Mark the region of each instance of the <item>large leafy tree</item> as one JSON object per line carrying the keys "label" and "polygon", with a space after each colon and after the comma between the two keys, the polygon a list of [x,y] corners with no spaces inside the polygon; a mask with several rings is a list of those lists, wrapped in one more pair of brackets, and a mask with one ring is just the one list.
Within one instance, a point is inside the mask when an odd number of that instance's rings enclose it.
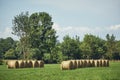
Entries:
{"label": "large leafy tree", "polygon": [[[53,21],[52,23],[52,18],[48,13],[44,12],[34,13],[29,16],[28,12],[24,13],[26,14],[22,13],[19,15],[15,16],[14,20],[13,21],[13,34],[14,34],[20,37],[20,42],[22,49],[22,51],[24,55],[24,59],[29,58],[29,55],[34,53],[34,55],[38,55],[36,58],[37,59],[42,59],[44,55],[44,53],[48,52],[49,51],[53,48],[54,48],[54,47],[56,43],[56,37],[57,39],[56,33],[54,29],[52,29]],[[39,55],[38,54],[39,51]]]}
{"label": "large leafy tree", "polygon": [[40,51],[41,56],[38,56],[38,59],[42,59],[42,58],[44,55],[44,53],[50,53],[50,58],[52,53],[51,52],[53,48],[54,48],[56,44],[56,40],[57,36],[56,37],[56,32],[53,28],[52,30],[53,21],[52,23],[52,17],[48,14],[44,12],[40,12],[42,13],[33,13],[30,17],[30,26],[31,24],[30,38],[29,38],[30,40],[31,48],[38,48]]}
{"label": "large leafy tree", "polygon": [[13,32],[11,32],[15,35],[17,35],[20,39],[20,43],[21,45],[20,46],[22,47],[22,51],[24,54],[24,60],[27,56],[29,43],[28,37],[29,37],[30,28],[29,19],[29,15],[27,11],[24,15],[23,11],[22,13],[14,17],[13,22],[13,28],[12,26]]}

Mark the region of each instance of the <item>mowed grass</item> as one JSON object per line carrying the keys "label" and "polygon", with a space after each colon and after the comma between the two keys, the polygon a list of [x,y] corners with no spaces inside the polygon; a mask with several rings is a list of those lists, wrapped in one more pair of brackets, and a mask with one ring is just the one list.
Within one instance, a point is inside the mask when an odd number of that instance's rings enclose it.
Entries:
{"label": "mowed grass", "polygon": [[0,80],[120,80],[120,62],[110,62],[110,67],[101,67],[85,68],[81,68],[73,70],[66,70],[62,71],[60,68],[60,64],[45,64],[45,67],[43,68],[31,68],[15,69],[7,69],[7,66],[5,65],[0,65]]}

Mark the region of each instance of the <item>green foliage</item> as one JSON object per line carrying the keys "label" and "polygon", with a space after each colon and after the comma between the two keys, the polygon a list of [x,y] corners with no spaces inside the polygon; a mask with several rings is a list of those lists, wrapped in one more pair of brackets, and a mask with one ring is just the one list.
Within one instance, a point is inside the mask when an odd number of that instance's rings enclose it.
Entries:
{"label": "green foliage", "polygon": [[[40,57],[37,57],[37,59],[42,59],[44,55],[44,53],[50,52],[52,47],[53,48],[54,48],[56,43],[56,37],[57,39],[56,32],[53,28],[52,30],[53,21],[52,23],[52,18],[48,13],[44,12],[34,13],[30,15],[29,16],[28,12],[24,13],[26,14],[22,13],[21,14],[14,17],[13,24],[13,34],[18,36],[19,38],[20,36],[20,43],[21,49],[24,55],[24,59],[29,58],[29,52],[30,51],[32,50],[29,50],[35,48],[34,49],[36,50],[36,48],[39,49],[39,53],[36,55]],[[32,51],[33,53],[30,53],[30,55],[34,53],[34,52],[37,52],[33,50]],[[34,58],[32,57],[30,57],[30,58]]]}
{"label": "green foliage", "polygon": [[79,45],[80,43],[77,37],[75,38],[77,39],[71,38],[67,35],[68,36],[65,36],[63,40],[64,40],[61,44],[61,49],[64,56],[67,56],[67,59],[80,59],[81,57]]}
{"label": "green foliage", "polygon": [[24,57],[22,49],[21,42],[19,40],[16,44],[16,48],[15,49],[16,55],[18,59],[23,59]]}
{"label": "green foliage", "polygon": [[37,48],[31,48],[29,52],[28,60],[29,59],[37,59],[37,60],[41,58],[40,54],[41,56],[41,54],[39,49]]}
{"label": "green foliage", "polygon": [[82,42],[80,46],[80,47],[82,54],[82,58],[85,59],[89,59],[91,54],[91,50],[90,47],[87,43],[83,42]]}
{"label": "green foliage", "polygon": [[22,13],[14,17],[13,22],[13,28],[12,26],[13,32],[12,32],[15,36],[16,34],[19,38],[20,36],[20,44],[22,45],[20,45],[22,49],[22,51],[24,55],[24,59],[27,58],[26,54],[28,53],[28,49],[30,45],[29,44],[29,37],[30,27],[29,16],[28,12],[24,13],[26,14]]}
{"label": "green foliage", "polygon": [[80,47],[82,51],[82,55],[84,55],[81,57],[89,59],[91,58],[98,59],[103,57],[103,53],[104,55],[106,51],[106,48],[104,44],[105,44],[105,41],[101,39],[100,38],[93,35],[87,35],[89,34],[85,35],[84,40],[81,44]]}
{"label": "green foliage", "polygon": [[62,53],[60,49],[60,45],[57,44],[54,48],[52,48],[50,52],[52,53],[45,53],[44,55],[44,59],[45,63],[61,63],[59,62],[63,61],[63,57]]}
{"label": "green foliage", "polygon": [[[44,53],[50,53],[51,55],[51,51],[53,47],[54,49],[56,42],[56,37],[57,39],[56,33],[54,29],[52,29],[53,22],[50,20],[52,20],[51,15],[50,17],[47,13],[43,12],[40,12],[42,13],[35,13],[30,16],[30,20],[32,21],[33,26],[31,26],[32,31],[31,32],[30,39],[31,43],[30,43],[32,48],[38,48],[41,52],[41,56],[40,54],[41,58],[40,58],[41,60],[44,55]],[[35,19],[37,20],[34,20]]]}
{"label": "green foliage", "polygon": [[106,54],[106,58],[111,59],[113,59],[113,55],[115,54],[117,50],[116,45],[115,37],[112,33],[111,37],[108,33],[106,36],[107,41],[106,42],[107,51]]}
{"label": "green foliage", "polygon": [[5,54],[5,56],[4,54],[5,59],[16,59],[15,50],[13,49],[9,49]]}
{"label": "green foliage", "polygon": [[7,66],[5,65],[0,65],[0,80],[34,80],[32,79],[37,80],[120,80],[119,73],[120,75],[120,62],[110,62],[110,67],[103,67],[87,68],[81,68],[73,70],[61,70],[60,68],[60,64],[45,64],[45,67],[43,68],[30,68],[14,69],[7,69]]}
{"label": "green foliage", "polygon": [[113,55],[113,58],[119,60],[120,60],[120,40],[118,41],[116,41],[116,51]]}
{"label": "green foliage", "polygon": [[1,61],[0,59],[0,65],[4,64],[3,63],[2,59]]}
{"label": "green foliage", "polygon": [[13,50],[16,46],[16,41],[15,41],[10,37],[6,38],[7,39],[0,38],[0,59],[3,59],[4,58],[4,54],[7,53],[5,52],[12,48]]}
{"label": "green foliage", "polygon": [[50,54],[49,53],[45,53],[44,55],[44,59],[45,63],[51,63],[50,60],[51,62],[50,58]]}
{"label": "green foliage", "polygon": [[61,51],[58,51],[57,55],[58,53],[57,57],[58,56],[56,60],[58,64],[59,63],[60,63],[64,60],[66,60],[62,57],[64,57]]}

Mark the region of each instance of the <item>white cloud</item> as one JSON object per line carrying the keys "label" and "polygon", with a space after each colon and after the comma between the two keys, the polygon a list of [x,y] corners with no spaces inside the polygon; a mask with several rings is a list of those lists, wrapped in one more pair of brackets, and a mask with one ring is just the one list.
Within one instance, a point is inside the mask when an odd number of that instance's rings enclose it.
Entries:
{"label": "white cloud", "polygon": [[120,23],[119,25],[115,25],[110,27],[111,30],[118,30],[119,29],[120,31]]}
{"label": "white cloud", "polygon": [[18,40],[18,37],[13,35],[11,32],[12,32],[12,31],[11,27],[7,27],[2,31],[0,31],[0,38],[4,38],[11,37],[16,40]]}
{"label": "white cloud", "polygon": [[85,34],[92,34],[100,37],[105,39],[106,34],[114,34],[116,37],[116,39],[120,39],[120,35],[119,37],[120,31],[120,25],[116,25],[111,27],[96,27],[82,26],[77,27],[71,26],[63,27],[57,24],[54,24],[53,27],[57,32],[57,35],[60,37],[58,38],[61,42],[62,40],[65,35],[70,35],[68,36],[74,37],[76,35],[80,36],[80,39],[83,40]]}

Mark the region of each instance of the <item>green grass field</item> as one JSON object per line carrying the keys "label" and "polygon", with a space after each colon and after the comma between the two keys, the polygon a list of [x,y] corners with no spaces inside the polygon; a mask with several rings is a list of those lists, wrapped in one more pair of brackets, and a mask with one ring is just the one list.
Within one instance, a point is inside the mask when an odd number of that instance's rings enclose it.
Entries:
{"label": "green grass field", "polygon": [[65,71],[60,70],[60,64],[45,64],[45,67],[43,68],[31,68],[15,69],[7,69],[7,66],[5,65],[0,65],[0,80],[120,80],[120,62],[110,62],[110,67],[99,67],[95,68],[97,67],[89,68],[81,68],[73,70],[63,70]]}

